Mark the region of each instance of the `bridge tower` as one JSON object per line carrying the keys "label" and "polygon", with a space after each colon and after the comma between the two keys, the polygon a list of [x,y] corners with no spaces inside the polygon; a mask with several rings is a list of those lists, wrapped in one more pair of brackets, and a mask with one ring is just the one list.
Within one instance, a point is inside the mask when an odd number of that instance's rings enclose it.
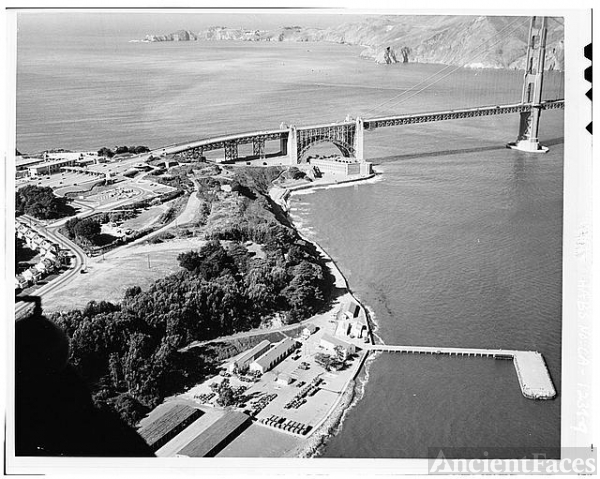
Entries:
{"label": "bridge tower", "polygon": [[293,125],[289,125],[289,132],[287,141],[287,145],[286,149],[290,164],[294,165],[298,164],[298,135],[297,128]]}
{"label": "bridge tower", "polygon": [[357,116],[354,137],[354,155],[356,159],[361,162],[364,162],[364,124],[363,119]]}
{"label": "bridge tower", "polygon": [[535,17],[531,18],[529,33],[529,40],[527,52],[527,58],[522,95],[522,103],[531,105],[531,110],[520,114],[519,134],[516,142],[506,145],[511,148],[527,152],[547,152],[548,148],[539,144],[538,137],[539,123],[541,111],[541,102],[546,48],[547,22],[546,17]]}

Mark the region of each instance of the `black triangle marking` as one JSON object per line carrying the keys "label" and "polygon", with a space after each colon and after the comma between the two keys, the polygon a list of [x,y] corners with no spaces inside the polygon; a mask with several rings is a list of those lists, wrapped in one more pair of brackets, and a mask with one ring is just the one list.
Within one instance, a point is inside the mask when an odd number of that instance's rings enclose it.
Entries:
{"label": "black triangle marking", "polygon": [[584,57],[591,61],[592,59],[592,43],[590,43],[584,47]]}

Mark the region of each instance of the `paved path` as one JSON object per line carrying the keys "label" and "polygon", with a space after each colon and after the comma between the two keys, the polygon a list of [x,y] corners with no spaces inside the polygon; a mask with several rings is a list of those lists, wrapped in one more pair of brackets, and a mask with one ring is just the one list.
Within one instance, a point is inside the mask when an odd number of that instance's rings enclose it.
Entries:
{"label": "paved path", "polygon": [[258,329],[237,333],[232,335],[224,336],[204,341],[196,341],[181,349],[181,351],[186,351],[192,348],[202,346],[213,343],[216,343],[224,341],[228,341],[260,335],[287,331],[295,329],[301,326],[311,320],[308,320],[302,323],[296,323],[270,329]]}
{"label": "paved path", "polygon": [[115,248],[109,252],[105,253],[104,257],[110,257],[117,251],[122,251],[122,250],[139,244],[145,242],[154,237],[172,228],[184,225],[191,222],[195,217],[196,213],[200,207],[201,201],[196,195],[198,184],[195,189],[188,198],[188,201],[185,208],[176,219],[157,230],[127,244],[119,248]]}

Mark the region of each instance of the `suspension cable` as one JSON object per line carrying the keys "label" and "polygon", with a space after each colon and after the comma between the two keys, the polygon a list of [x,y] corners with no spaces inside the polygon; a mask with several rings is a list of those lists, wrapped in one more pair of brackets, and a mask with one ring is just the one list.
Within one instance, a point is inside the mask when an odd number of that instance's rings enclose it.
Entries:
{"label": "suspension cable", "polygon": [[[451,65],[447,65],[446,67],[428,77],[412,87],[368,110],[367,114],[373,112],[377,109],[401,97],[411,91],[415,88],[428,81],[448,69],[454,67]],[[395,106],[411,98],[437,83],[456,71],[464,67],[461,65],[453,68],[450,72],[433,82],[427,85],[411,95],[407,98],[397,102],[394,102],[391,106]],[[518,21],[529,20],[527,17],[516,17],[515,19],[498,32],[484,42],[480,48],[484,46],[485,43],[490,41],[495,37],[499,35]],[[504,38],[499,38],[496,42],[486,47],[486,51],[501,42]],[[474,59],[481,54],[481,51],[477,51],[472,56],[468,58],[467,63]],[[520,25],[518,25],[508,33],[510,34],[517,30]]]}

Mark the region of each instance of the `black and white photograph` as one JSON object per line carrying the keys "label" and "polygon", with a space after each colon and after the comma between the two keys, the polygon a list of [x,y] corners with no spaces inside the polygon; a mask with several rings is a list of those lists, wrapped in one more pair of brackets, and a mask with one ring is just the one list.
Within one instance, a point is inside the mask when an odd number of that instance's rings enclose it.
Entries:
{"label": "black and white photograph", "polygon": [[358,8],[55,8],[10,6],[6,9],[4,210],[6,373],[5,473],[50,475],[64,466],[93,472],[106,463],[127,472],[210,474],[278,467],[359,478],[368,471],[395,474],[596,473],[592,396],[592,203],[591,10],[532,8],[528,10],[369,10],[365,3]]}

